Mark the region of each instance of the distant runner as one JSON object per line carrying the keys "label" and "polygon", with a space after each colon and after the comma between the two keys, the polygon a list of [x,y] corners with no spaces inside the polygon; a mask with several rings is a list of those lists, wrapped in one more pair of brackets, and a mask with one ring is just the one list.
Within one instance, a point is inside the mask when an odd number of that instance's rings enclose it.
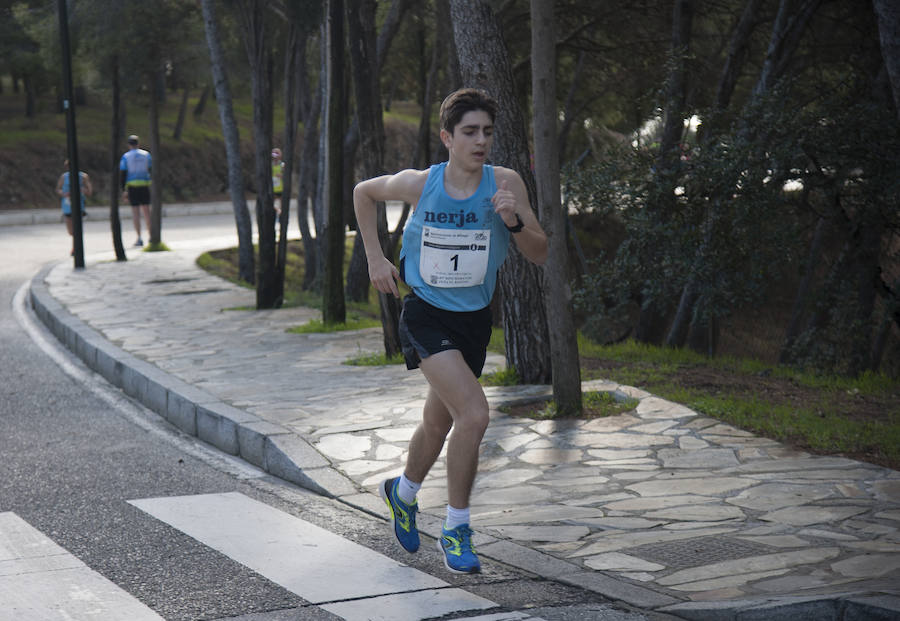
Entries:
{"label": "distant runner", "polygon": [[150,193],[152,158],[149,152],[139,147],[139,139],[137,135],[130,135],[128,139],[129,150],[124,153],[120,161],[120,178],[123,191],[123,197],[128,199],[132,207],[134,227],[138,238],[133,246],[138,247],[144,246],[141,234],[141,213],[143,213],[148,232],[150,231]]}
{"label": "distant runner", "polygon": [[[68,170],[59,177],[56,189],[57,194],[60,196],[61,208],[64,218],[68,234],[73,237],[73,227],[70,194],[70,183]],[[87,213],[85,207],[85,199],[92,195],[93,189],[89,176],[84,171],[79,171],[81,212],[84,217]],[[69,161],[65,159],[64,168],[68,169]],[[70,256],[74,256],[74,245],[70,252]]]}

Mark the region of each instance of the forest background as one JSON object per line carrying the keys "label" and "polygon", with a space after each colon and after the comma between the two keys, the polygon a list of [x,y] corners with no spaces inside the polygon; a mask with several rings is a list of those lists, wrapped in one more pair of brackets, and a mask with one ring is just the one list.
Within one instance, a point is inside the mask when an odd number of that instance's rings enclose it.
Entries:
{"label": "forest background", "polygon": [[[69,2],[81,166],[95,181],[94,202],[116,209],[115,170],[127,133],[139,133],[156,158],[154,211],[164,202],[232,198],[240,243],[240,275],[257,288],[257,307],[277,306],[283,298],[286,239],[300,233],[307,272],[302,287],[317,289],[336,304],[369,297],[364,257],[356,246],[343,279],[323,233],[353,228],[349,189],[360,178],[444,159],[436,133],[436,110],[443,96],[461,84],[486,87],[502,104],[493,160],[521,172],[543,224],[567,252],[542,271],[528,268],[514,252],[501,277],[498,301],[508,363],[525,382],[556,383],[593,370],[567,366],[575,334],[553,335],[568,316],[583,336],[599,344],[630,342],[691,350],[709,358],[746,357],[760,362],[756,391],[782,366],[847,377],[900,377],[900,141],[900,7],[887,0],[659,0],[597,2],[589,0],[276,1],[230,0],[220,2],[86,0]],[[65,154],[57,2],[2,0],[0,28],[0,209],[50,208]],[[275,144],[285,151],[294,211],[275,225],[268,153]],[[381,300],[386,352],[397,348],[391,333],[397,310]],[[259,246],[250,245],[246,196],[255,197]],[[897,410],[878,401],[867,415],[896,425]],[[679,380],[682,385],[703,385],[695,366]],[[384,231],[386,249],[397,252],[397,232]],[[314,232],[297,215],[297,205],[314,216]],[[539,99],[552,81],[552,111]],[[548,116],[552,121],[551,158],[545,138]],[[550,23],[534,18],[550,7]],[[549,36],[551,51],[536,52]],[[784,385],[762,390],[789,393]]]}

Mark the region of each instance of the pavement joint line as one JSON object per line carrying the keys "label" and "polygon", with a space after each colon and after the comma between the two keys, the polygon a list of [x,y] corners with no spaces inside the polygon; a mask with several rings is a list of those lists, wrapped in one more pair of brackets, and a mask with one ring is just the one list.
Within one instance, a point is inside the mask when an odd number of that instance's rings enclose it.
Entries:
{"label": "pavement joint line", "polygon": [[[234,407],[114,345],[72,313],[50,293],[44,278],[61,262],[43,267],[32,279],[29,290],[30,302],[37,316],[53,335],[93,371],[180,429],[231,455],[235,455],[273,475],[382,518],[369,497],[379,500],[335,468],[303,435],[244,410]],[[804,596],[748,596],[741,599],[705,602],[688,600],[598,571],[590,571],[533,548],[485,534],[479,548],[484,556],[550,580],[560,581],[593,591],[619,602],[689,619],[756,619],[796,621],[808,612],[834,612],[820,618],[847,621],[853,619],[900,619],[900,597],[884,592],[811,593]],[[633,387],[619,386],[613,392],[617,399],[653,397]],[[439,522],[434,524],[423,514],[422,532],[434,538],[439,537]],[[523,399],[541,398],[533,391]]]}

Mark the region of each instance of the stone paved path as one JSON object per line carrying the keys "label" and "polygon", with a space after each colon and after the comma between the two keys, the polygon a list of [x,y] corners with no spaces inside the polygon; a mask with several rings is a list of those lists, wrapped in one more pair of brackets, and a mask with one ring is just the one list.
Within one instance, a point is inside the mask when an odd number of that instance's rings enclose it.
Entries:
{"label": "stone paved path", "polygon": [[[695,618],[758,606],[835,611],[849,599],[900,616],[900,472],[843,458],[811,456],[703,416],[632,387],[595,380],[589,387],[640,400],[629,414],[590,421],[537,421],[511,417],[495,409],[503,403],[548,394],[548,386],[488,388],[492,421],[483,445],[472,508],[480,553],[546,576],[590,588],[627,603]],[[144,253],[122,265],[88,256],[88,269],[74,273],[67,261],[46,272],[45,291],[80,321],[125,352],[255,418],[312,446],[333,476],[320,485],[334,495],[372,512],[384,514],[375,489],[382,479],[401,473],[409,439],[420,416],[425,394],[424,378],[401,367],[357,367],[340,364],[351,356],[381,350],[380,328],[335,334],[296,335],[284,331],[319,315],[309,308],[251,311],[256,295],[207,274],[193,264],[203,248],[184,246],[167,253]],[[439,460],[419,495],[423,531],[434,534],[446,504],[444,459]],[[490,355],[488,371],[503,365],[502,357]]]}

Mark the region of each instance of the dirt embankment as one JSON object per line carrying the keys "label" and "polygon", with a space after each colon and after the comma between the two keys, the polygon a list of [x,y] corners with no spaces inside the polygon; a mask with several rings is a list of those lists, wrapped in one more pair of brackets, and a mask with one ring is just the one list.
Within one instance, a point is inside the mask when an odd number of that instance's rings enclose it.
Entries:
{"label": "dirt embankment", "polygon": [[[157,170],[154,180],[162,190],[162,202],[196,202],[228,199],[227,167],[224,143],[221,139],[205,139],[199,142],[177,141],[163,137],[160,154],[154,154],[154,166]],[[58,208],[55,188],[59,177],[64,171],[65,147],[37,139],[21,142],[10,148],[0,148],[0,210]],[[94,188],[94,195],[87,204],[109,205],[111,183],[118,184],[117,168],[121,152],[111,154],[108,144],[79,141],[79,167],[90,175]],[[415,147],[416,127],[408,123],[386,120],[385,127],[386,142],[384,170],[391,171],[409,167]],[[245,188],[249,194],[255,193],[253,143],[245,137],[240,145]],[[302,143],[297,145],[297,154],[301,153]],[[361,171],[357,171],[356,178],[360,178]]]}
{"label": "dirt embankment", "polygon": [[[227,193],[227,175],[224,146],[221,141],[206,140],[203,144],[170,141],[163,144],[160,155],[154,154],[154,164],[159,172],[155,178],[163,190],[163,202],[184,202],[208,200],[225,197]],[[0,149],[0,210],[54,208],[59,205],[55,190],[59,176],[64,170],[65,152],[55,145],[36,141],[18,145],[15,149]],[[118,187],[117,167],[121,153],[111,154],[108,147],[90,143],[79,144],[79,167],[90,175],[95,190],[88,204],[109,204],[111,183]],[[242,157],[245,161],[244,170],[252,170],[252,157],[248,147]]]}

